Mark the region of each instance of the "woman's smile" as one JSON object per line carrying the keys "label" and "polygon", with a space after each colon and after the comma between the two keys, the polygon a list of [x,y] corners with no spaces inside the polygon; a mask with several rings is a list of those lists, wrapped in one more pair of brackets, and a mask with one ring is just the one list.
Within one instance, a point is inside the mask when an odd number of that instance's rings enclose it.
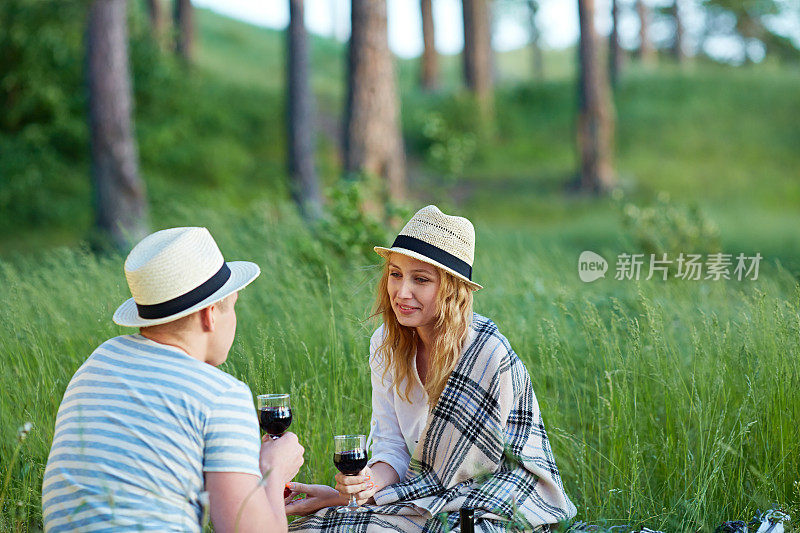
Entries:
{"label": "woman's smile", "polygon": [[400,313],[404,315],[408,315],[412,314],[420,309],[419,307],[416,307],[398,303],[395,303],[396,307],[399,311]]}

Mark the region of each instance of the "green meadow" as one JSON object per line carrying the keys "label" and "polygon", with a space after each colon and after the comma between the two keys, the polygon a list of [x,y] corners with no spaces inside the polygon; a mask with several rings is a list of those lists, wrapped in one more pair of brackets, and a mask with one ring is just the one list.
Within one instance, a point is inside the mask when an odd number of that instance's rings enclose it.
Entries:
{"label": "green meadow", "polygon": [[[529,57],[522,50],[500,56],[495,132],[487,138],[477,129],[469,98],[458,91],[458,57],[443,58],[443,89],[428,95],[415,89],[415,61],[400,61],[398,69],[413,211],[429,202],[472,219],[477,229],[475,280],[486,287],[475,295],[475,311],[493,319],[528,367],[564,484],[583,521],[670,531],[711,531],[724,520],[750,519],[758,509],[781,508],[800,521],[800,179],[800,71],[768,63],[740,69],[698,62],[681,71],[668,64],[651,71],[629,63],[615,97],[617,116],[616,164],[622,191],[610,198],[597,199],[574,194],[567,187],[575,172],[575,91],[571,50],[548,55],[546,81],[527,77]],[[318,166],[334,213],[324,225],[307,227],[287,199],[284,168],[282,34],[241,24],[200,10],[199,64],[188,74],[148,48],[134,19],[133,38],[137,136],[154,229],[184,224],[208,226],[228,260],[249,259],[259,264],[263,274],[239,296],[237,337],[223,369],[246,382],[254,393],[291,392],[294,417],[292,427],[307,450],[299,481],[332,484],[332,434],[369,430],[368,338],[378,324],[370,318],[380,266],[368,246],[389,242],[398,227],[374,229],[356,214],[338,183],[337,131],[343,95],[343,45],[319,37],[312,40],[313,81],[319,110]],[[0,136],[0,171],[27,176],[14,191],[0,193],[4,213],[0,228],[0,531],[41,530],[41,483],[60,399],[73,373],[96,346],[109,337],[131,332],[110,322],[111,314],[129,296],[122,269],[125,254],[91,247],[89,160],[83,116],[66,113],[53,128]],[[620,253],[716,253],[763,255],[757,280],[654,279],[616,280],[614,264]],[[578,278],[578,257],[583,250],[596,251],[610,262],[605,278],[586,284]],[[29,421],[34,427],[22,442],[18,428]]]}

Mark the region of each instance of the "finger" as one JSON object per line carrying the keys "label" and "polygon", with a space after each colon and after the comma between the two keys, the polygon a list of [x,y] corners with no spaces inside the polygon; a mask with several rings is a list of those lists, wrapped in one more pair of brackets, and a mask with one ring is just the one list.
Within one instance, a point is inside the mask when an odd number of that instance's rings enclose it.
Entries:
{"label": "finger", "polygon": [[279,436],[279,440],[281,440],[285,439],[289,442],[299,442],[299,440],[296,434],[292,432],[288,431]]}
{"label": "finger", "polygon": [[377,491],[376,487],[372,483],[368,483],[363,490],[356,494],[356,499],[368,499],[372,497]]}
{"label": "finger", "polygon": [[303,500],[296,500],[285,506],[285,512],[287,515],[298,516],[303,516],[307,514],[313,510],[306,500],[302,499]]}
{"label": "finger", "polygon": [[355,485],[364,483],[370,481],[370,477],[358,475],[352,476],[346,476],[342,475],[339,479],[338,477],[336,481],[343,485]]}
{"label": "finger", "polygon": [[291,503],[296,501],[305,500],[307,496],[303,493],[294,493],[294,492],[288,496],[284,501],[285,505],[287,505]]}
{"label": "finger", "polygon": [[357,494],[369,489],[368,483],[361,483],[363,484],[353,485],[342,486],[337,489],[340,493],[351,494]]}
{"label": "finger", "polygon": [[289,489],[296,493],[307,493],[313,491],[313,486],[311,485],[298,482],[291,482],[286,485],[290,488]]}

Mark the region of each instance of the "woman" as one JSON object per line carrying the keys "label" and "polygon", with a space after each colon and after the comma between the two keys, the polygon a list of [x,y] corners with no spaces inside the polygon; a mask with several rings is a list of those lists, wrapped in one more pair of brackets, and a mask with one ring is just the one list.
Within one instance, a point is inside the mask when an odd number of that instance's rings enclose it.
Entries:
{"label": "woman", "polygon": [[399,234],[391,248],[375,247],[375,251],[387,260],[378,287],[377,312],[384,320],[370,340],[370,364],[372,372],[372,458],[359,476],[336,475],[336,488],[291,483],[293,492],[306,494],[308,498],[287,504],[287,514],[306,514],[331,505],[345,505],[350,494],[366,505],[366,512],[339,514],[329,507],[291,524],[291,530],[360,530],[436,531],[457,526],[460,507],[474,508],[478,531],[504,531],[510,528],[544,530],[575,515],[575,509],[563,489],[525,367],[491,320],[472,312],[472,292],[483,287],[472,281],[475,230],[466,218],[446,215],[433,205],[418,211]]}

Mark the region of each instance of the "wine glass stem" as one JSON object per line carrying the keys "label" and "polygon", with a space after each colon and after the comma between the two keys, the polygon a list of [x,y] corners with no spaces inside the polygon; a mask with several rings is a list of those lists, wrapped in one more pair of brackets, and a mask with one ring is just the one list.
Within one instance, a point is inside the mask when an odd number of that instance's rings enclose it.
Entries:
{"label": "wine glass stem", "polygon": [[355,495],[351,495],[350,497],[350,501],[349,502],[348,507],[352,508],[356,508],[359,506],[356,499]]}

